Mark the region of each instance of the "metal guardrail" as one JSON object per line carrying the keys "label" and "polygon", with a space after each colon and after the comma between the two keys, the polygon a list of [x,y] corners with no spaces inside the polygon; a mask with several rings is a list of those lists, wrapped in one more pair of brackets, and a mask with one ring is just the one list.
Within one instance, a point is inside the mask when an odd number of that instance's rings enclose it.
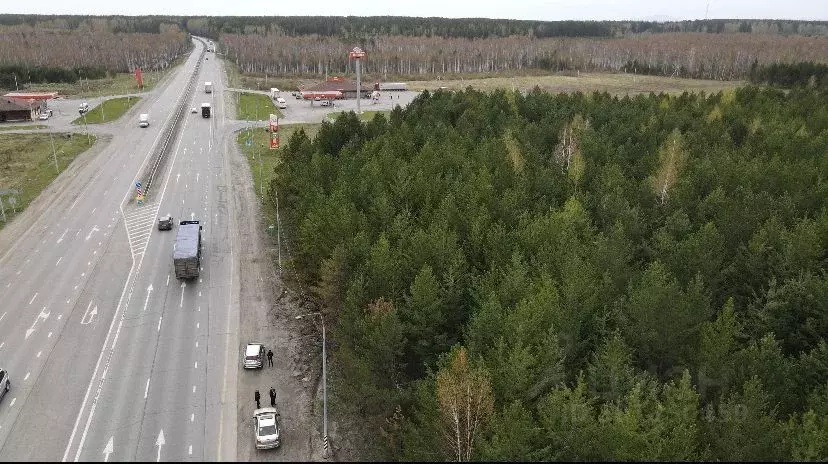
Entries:
{"label": "metal guardrail", "polygon": [[187,103],[190,98],[199,73],[201,64],[206,53],[206,43],[199,39],[195,39],[200,41],[204,46],[197,62],[194,70],[188,82],[185,90],[175,108],[175,115],[173,119],[167,126],[159,144],[155,147],[155,156],[146,179],[141,183],[145,186],[144,191],[144,195],[149,195],[154,180],[164,159],[173,145],[177,137],[183,117],[187,110]]}

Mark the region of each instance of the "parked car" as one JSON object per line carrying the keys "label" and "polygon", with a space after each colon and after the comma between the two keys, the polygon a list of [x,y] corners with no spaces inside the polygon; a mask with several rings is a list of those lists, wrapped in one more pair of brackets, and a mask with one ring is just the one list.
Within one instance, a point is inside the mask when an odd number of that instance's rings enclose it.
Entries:
{"label": "parked car", "polygon": [[0,369],[0,400],[5,397],[5,395],[10,389],[10,382],[8,373],[4,370]]}
{"label": "parked car", "polygon": [[255,342],[247,343],[243,362],[243,366],[245,369],[262,368],[264,364],[265,349],[263,344]]}
{"label": "parked car", "polygon": [[48,112],[44,112],[40,114],[38,118],[40,120],[48,120],[50,115],[49,114]]}
{"label": "parked car", "polygon": [[257,449],[270,449],[280,447],[280,415],[275,408],[269,408],[262,408],[254,410],[254,418],[256,446]]}
{"label": "parked car", "polygon": [[158,231],[165,230],[171,230],[173,227],[173,217],[170,215],[166,215],[159,218],[158,223]]}
{"label": "parked car", "polygon": [[195,114],[196,113],[198,112],[196,107],[192,107],[191,109],[191,113]]}
{"label": "parked car", "polygon": [[331,101],[329,100],[322,100],[321,102],[321,106],[332,106]]}

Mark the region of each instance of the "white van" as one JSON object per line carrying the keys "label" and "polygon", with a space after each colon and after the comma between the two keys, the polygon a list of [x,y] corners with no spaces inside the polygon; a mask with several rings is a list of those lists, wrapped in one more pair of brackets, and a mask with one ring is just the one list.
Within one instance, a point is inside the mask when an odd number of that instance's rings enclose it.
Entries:
{"label": "white van", "polygon": [[281,109],[285,109],[287,108],[287,104],[285,99],[281,97],[277,97],[279,98],[276,98],[277,107]]}

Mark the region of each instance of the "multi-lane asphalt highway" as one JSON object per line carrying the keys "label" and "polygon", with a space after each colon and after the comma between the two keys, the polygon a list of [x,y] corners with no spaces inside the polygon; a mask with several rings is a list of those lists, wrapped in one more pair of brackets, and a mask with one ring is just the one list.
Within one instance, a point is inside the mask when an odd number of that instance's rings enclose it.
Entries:
{"label": "multi-lane asphalt highway", "polygon": [[[151,125],[145,129],[137,128],[137,118],[126,117],[115,124],[116,137],[69,181],[52,203],[45,206],[25,233],[0,258],[0,367],[11,374],[12,389],[0,405],[0,460],[171,461],[233,460],[236,456],[236,389],[238,333],[238,278],[230,185],[229,163],[215,135],[223,132],[224,110],[219,63],[214,59],[202,61],[187,109],[212,101],[213,117],[206,119],[186,111],[180,132],[150,195],[140,207],[134,200],[134,183],[152,159],[153,151],[200,58],[202,45],[198,43],[183,68],[162,87],[145,97],[132,113],[149,113]],[[176,231],[157,231],[157,216],[170,213],[178,220],[195,219],[202,221],[204,246],[201,277],[183,284],[174,277],[171,254]],[[213,81],[213,94],[204,94],[203,81]]]}

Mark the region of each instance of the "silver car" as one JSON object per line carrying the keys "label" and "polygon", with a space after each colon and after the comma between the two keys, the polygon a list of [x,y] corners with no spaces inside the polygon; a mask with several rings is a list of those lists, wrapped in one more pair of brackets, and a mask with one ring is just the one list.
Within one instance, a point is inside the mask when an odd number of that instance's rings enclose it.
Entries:
{"label": "silver car", "polygon": [[262,368],[264,364],[265,349],[263,344],[252,342],[247,344],[244,355],[243,366],[245,369]]}
{"label": "silver car", "polygon": [[10,390],[10,382],[8,373],[4,370],[0,369],[0,400],[5,397],[6,393]]}
{"label": "silver car", "polygon": [[254,410],[254,421],[256,444],[256,449],[270,449],[280,447],[280,424],[279,420],[280,416],[274,407],[269,408],[262,408]]}

